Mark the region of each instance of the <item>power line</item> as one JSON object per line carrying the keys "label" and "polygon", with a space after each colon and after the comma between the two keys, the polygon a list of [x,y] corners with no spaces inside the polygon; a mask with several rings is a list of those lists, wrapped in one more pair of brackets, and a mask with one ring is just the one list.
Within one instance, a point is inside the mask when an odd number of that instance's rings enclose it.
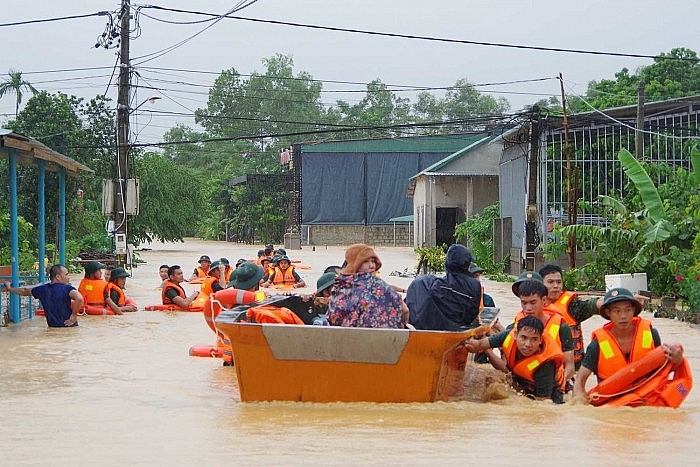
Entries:
{"label": "power line", "polygon": [[[698,62],[697,58],[665,56],[589,50],[535,46],[479,41],[443,38],[428,36],[393,33],[373,31],[350,28],[344,28],[309,24],[283,21],[244,17],[228,15],[224,15],[225,18],[253,22],[322,30],[398,38],[473,45],[544,51],[606,56],[673,60],[690,61]],[[154,5],[149,5],[144,7],[165,11],[208,16],[220,16],[205,12],[162,7]]]}
{"label": "power line", "polygon": [[40,19],[22,21],[7,23],[0,23],[0,27],[5,27],[22,25],[42,23],[53,22],[76,19],[91,17],[96,16],[110,16],[110,12],[104,11],[99,11],[99,12],[87,14],[58,17],[54,18]]}
{"label": "power line", "polygon": [[[280,133],[274,133],[255,135],[248,135],[204,138],[200,139],[150,143],[136,143],[128,145],[130,148],[139,147],[161,147],[214,142],[236,141],[247,140],[253,141],[265,139],[281,138],[295,136],[304,136],[321,134],[346,133],[360,131],[387,130],[397,130],[419,128],[444,127],[448,126],[469,124],[474,125],[513,119],[528,114],[520,113],[500,116],[473,117],[447,121],[414,123],[387,125],[369,126],[361,126],[349,128],[341,128],[310,130]],[[112,147],[98,146],[70,146],[69,149],[108,149]]]}
{"label": "power line", "polygon": [[[158,51],[147,54],[137,57],[132,57],[135,63],[137,60],[144,59],[139,62],[133,64],[134,66],[142,64],[156,59],[178,48],[206,31],[218,23],[225,17],[231,13],[242,10],[257,2],[259,0],[248,0],[247,4],[245,0],[240,0],[237,4],[222,15],[214,15],[217,17],[211,23],[199,31],[178,42]],[[150,8],[149,4],[138,8],[138,12],[142,8]]]}

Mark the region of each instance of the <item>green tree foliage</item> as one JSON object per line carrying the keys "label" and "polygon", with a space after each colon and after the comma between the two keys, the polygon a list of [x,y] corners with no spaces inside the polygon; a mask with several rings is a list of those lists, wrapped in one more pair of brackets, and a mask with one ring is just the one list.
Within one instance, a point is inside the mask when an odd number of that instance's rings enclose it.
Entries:
{"label": "green tree foliage", "polygon": [[[38,140],[52,149],[80,162],[94,170],[95,174],[81,174],[80,178],[67,177],[66,190],[68,203],[66,223],[67,229],[74,239],[93,233],[96,227],[105,235],[103,218],[100,213],[101,189],[101,178],[113,178],[113,155],[111,148],[114,144],[114,132],[113,113],[109,108],[109,100],[100,96],[86,103],[81,99],[60,93],[51,94],[43,90],[29,100],[16,119],[8,122],[8,126],[15,131]],[[21,166],[18,170],[18,213],[34,225],[38,224],[36,197],[38,173],[35,168]],[[58,207],[58,177],[48,173],[45,182],[47,239],[56,238],[56,214]],[[83,194],[82,201],[75,195],[80,188]],[[84,202],[79,209],[69,203]]]}
{"label": "green tree foliage", "polygon": [[498,263],[494,263],[493,252],[493,221],[500,217],[500,208],[498,204],[494,204],[486,207],[478,214],[457,225],[455,229],[455,237],[458,242],[467,245],[471,250],[477,264],[488,272],[496,273],[504,270],[505,264]]}
{"label": "green tree foliage", "polygon": [[155,237],[165,241],[182,241],[185,236],[194,236],[199,221],[209,209],[207,205],[208,201],[204,199],[202,189],[204,181],[201,175],[191,169],[177,165],[167,158],[157,153],[147,153],[135,158],[134,172],[140,180],[140,213],[129,221],[129,238],[139,242],[149,242]]}
{"label": "green tree foliage", "polygon": [[[587,210],[604,216],[610,223],[605,226],[575,225],[554,228],[555,237],[563,239],[574,233],[581,248],[593,247],[586,266],[577,270],[578,277],[588,286],[602,289],[604,275],[613,272],[647,272],[650,289],[661,294],[683,293],[679,286],[677,277],[695,279],[700,273],[700,187],[697,182],[700,169],[700,150],[696,147],[691,150],[692,171],[663,164],[645,165],[636,160],[629,152],[622,150],[618,157],[636,191],[629,197],[622,200],[600,195],[598,206],[582,206]],[[550,255],[555,257],[565,250],[565,242],[547,244]],[[656,186],[651,179],[665,180]],[[691,280],[681,286],[696,285]]]}
{"label": "green tree foliage", "polygon": [[321,84],[305,72],[294,73],[292,57],[279,54],[263,60],[266,70],[262,73],[255,72],[246,80],[233,68],[223,71],[210,91],[207,108],[196,110],[196,122],[204,127],[209,136],[240,138],[247,140],[217,146],[229,155],[225,163],[232,169],[240,169],[238,175],[248,172],[266,173],[279,171],[278,155],[279,150],[303,139],[283,136],[263,137],[267,135],[279,135],[313,130],[323,126],[325,114],[320,98]]}
{"label": "green tree foliage", "polygon": [[0,98],[11,93],[15,95],[16,105],[16,109],[15,116],[17,116],[19,112],[19,107],[22,101],[25,90],[37,95],[38,90],[30,83],[22,78],[22,73],[11,69],[8,72],[9,79],[0,84]]}
{"label": "green tree foliage", "polygon": [[[636,104],[637,98],[637,86],[641,79],[645,84],[645,100],[649,102],[695,95],[700,91],[700,62],[695,51],[685,48],[674,48],[668,53],[662,53],[655,59],[653,64],[639,68],[636,73],[631,74],[628,69],[624,68],[615,74],[615,80],[605,79],[598,81],[590,81],[586,95],[586,100],[594,107],[599,109]],[[570,103],[572,111],[589,112],[591,108],[579,99],[573,98]],[[681,58],[685,60],[678,60],[674,58]]]}
{"label": "green tree foliage", "polygon": [[[23,218],[19,216],[18,221],[19,261],[19,268],[24,271],[29,270],[31,266],[36,260],[36,256],[33,252],[32,245],[35,241],[36,234],[33,226]],[[10,217],[9,213],[0,213],[0,238],[9,240],[0,242],[0,265],[11,265],[11,246],[9,241],[10,235]]]}
{"label": "green tree foliage", "polygon": [[[503,97],[496,99],[489,95],[483,95],[477,90],[465,79],[459,79],[447,93],[445,99],[446,113],[445,115],[448,120],[456,120],[471,117],[482,116],[501,115],[509,110],[510,106],[507,100]],[[457,130],[465,131],[474,130],[477,125],[466,123],[459,126]]]}
{"label": "green tree foliage", "polygon": [[[358,104],[352,105],[340,100],[336,102],[341,124],[351,127],[381,127],[409,123],[413,120],[409,117],[410,109],[410,103],[409,99],[398,97],[377,78],[367,85],[365,97]],[[364,137],[381,137],[400,136],[404,130],[375,129],[377,130],[363,130]]]}

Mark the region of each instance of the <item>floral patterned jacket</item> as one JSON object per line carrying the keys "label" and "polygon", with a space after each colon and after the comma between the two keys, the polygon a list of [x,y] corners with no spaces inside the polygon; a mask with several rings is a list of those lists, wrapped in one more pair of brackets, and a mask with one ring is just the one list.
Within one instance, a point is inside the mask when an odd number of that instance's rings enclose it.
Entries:
{"label": "floral patterned jacket", "polygon": [[405,324],[401,307],[402,300],[398,293],[379,277],[372,273],[360,273],[356,274],[341,274],[336,278],[332,296],[329,302],[328,322],[332,325],[350,327],[385,328],[404,328]]}

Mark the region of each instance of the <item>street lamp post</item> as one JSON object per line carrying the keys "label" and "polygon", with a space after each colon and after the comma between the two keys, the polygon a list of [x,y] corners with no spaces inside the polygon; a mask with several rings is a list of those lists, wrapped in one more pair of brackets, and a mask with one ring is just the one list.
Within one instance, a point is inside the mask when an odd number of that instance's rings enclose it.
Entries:
{"label": "street lamp post", "polygon": [[159,99],[159,96],[152,96],[142,102],[132,110],[128,108],[128,93],[124,98],[120,91],[117,112],[117,156],[114,205],[114,236],[117,265],[123,266],[129,263],[127,243],[127,189],[129,174],[128,156],[131,148],[129,140],[129,116],[147,102],[152,103]]}

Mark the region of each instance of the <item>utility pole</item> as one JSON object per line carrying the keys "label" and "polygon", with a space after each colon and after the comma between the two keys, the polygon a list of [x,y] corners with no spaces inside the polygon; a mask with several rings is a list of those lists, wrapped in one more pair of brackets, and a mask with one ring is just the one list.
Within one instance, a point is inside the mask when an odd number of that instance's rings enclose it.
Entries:
{"label": "utility pole", "polygon": [[129,166],[128,162],[129,150],[129,112],[130,78],[129,41],[130,17],[130,0],[121,0],[120,41],[120,66],[118,87],[117,116],[117,151],[114,206],[115,243],[117,258],[117,264],[122,267],[129,262],[127,243],[127,216],[126,212],[127,200],[127,181],[129,177]]}
{"label": "utility pole", "polygon": [[535,250],[537,246],[537,234],[536,230],[538,217],[537,202],[538,157],[539,153],[540,127],[540,110],[539,106],[535,105],[532,107],[530,127],[530,150],[528,164],[527,202],[526,211],[525,254],[525,269],[531,271],[535,269]]}
{"label": "utility pole", "polygon": [[638,99],[637,104],[636,127],[635,136],[635,155],[637,159],[641,161],[644,155],[644,136],[642,132],[643,131],[645,115],[644,110],[645,94],[644,96],[645,83],[642,79],[638,84],[637,89],[637,95]]}

